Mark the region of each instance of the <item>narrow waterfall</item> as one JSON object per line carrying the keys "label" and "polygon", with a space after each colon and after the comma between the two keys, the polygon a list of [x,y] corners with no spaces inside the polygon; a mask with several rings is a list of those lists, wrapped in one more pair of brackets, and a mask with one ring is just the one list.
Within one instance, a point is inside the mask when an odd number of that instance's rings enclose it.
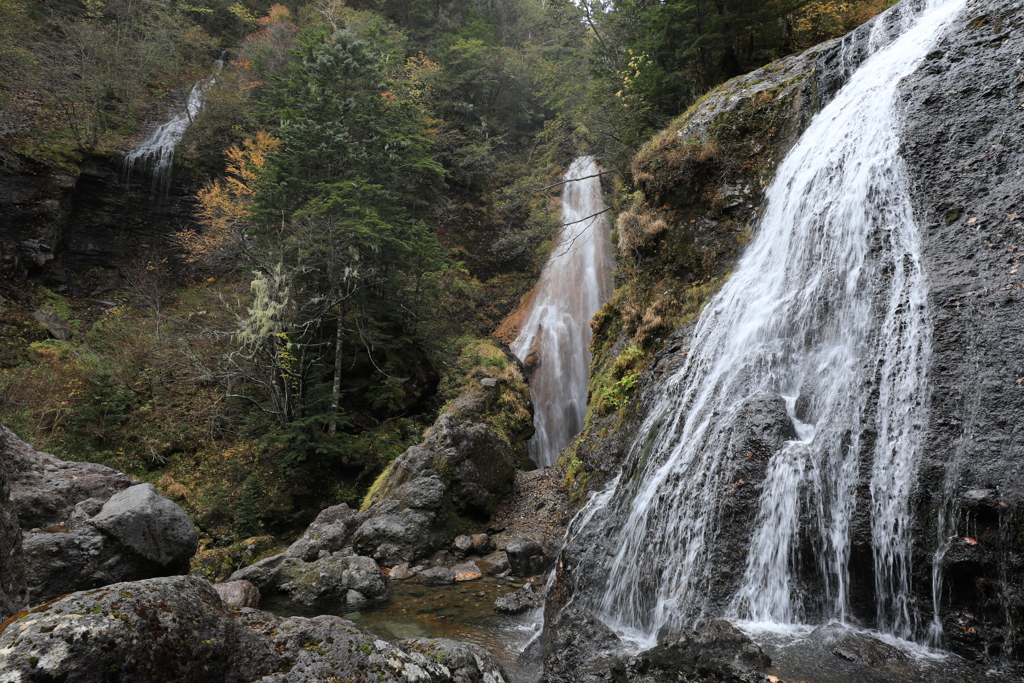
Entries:
{"label": "narrow waterfall", "polygon": [[153,189],[166,191],[170,182],[170,173],[175,150],[190,125],[202,108],[204,92],[215,83],[217,75],[222,67],[224,62],[222,58],[215,61],[212,75],[195,83],[190,91],[183,110],[174,113],[170,119],[161,125],[144,141],[128,152],[125,158],[126,173],[129,181],[139,165],[150,172],[153,184]]}
{"label": "narrow waterfall", "polygon": [[[648,638],[664,625],[678,627],[714,616],[784,624],[846,617],[849,611],[851,533],[856,513],[869,520],[873,570],[877,629],[903,637],[920,636],[928,620],[913,602],[908,504],[926,413],[931,329],[917,229],[908,196],[906,172],[898,151],[895,99],[900,79],[912,72],[962,5],[961,0],[933,0],[908,7],[906,3],[878,17],[871,32],[869,55],[832,102],[819,112],[782,164],[767,191],[767,208],[756,234],[729,281],[701,314],[685,364],[647,404],[648,415],[604,513],[593,516],[594,531],[608,550],[591,550],[595,584],[580,597],[613,627]],[[730,480],[730,463],[754,454],[732,452],[744,407],[767,396],[785,406],[793,436],[766,460],[748,535],[740,537],[721,512]],[[721,575],[725,555],[738,558],[739,574]],[[723,584],[730,587],[725,600],[711,597]]]}
{"label": "narrow waterfall", "polygon": [[573,162],[564,177],[562,228],[556,245],[536,285],[533,298],[518,336],[511,346],[513,352],[533,370],[528,381],[535,410],[534,421],[536,432],[528,444],[530,457],[540,467],[552,465],[559,451],[584,427],[591,356],[589,350],[591,335],[589,321],[611,294],[611,261],[610,227],[605,215],[597,164],[592,157],[580,157]]}

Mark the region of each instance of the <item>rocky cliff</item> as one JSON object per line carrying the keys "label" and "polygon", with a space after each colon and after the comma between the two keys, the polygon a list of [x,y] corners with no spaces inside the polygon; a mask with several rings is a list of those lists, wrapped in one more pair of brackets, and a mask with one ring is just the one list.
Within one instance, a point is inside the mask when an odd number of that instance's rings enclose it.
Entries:
{"label": "rocky cliff", "polygon": [[[1024,152],[1019,120],[1024,88],[1018,57],[1024,50],[1023,14],[1012,2],[965,8],[917,70],[900,84],[901,136],[916,218],[921,229],[933,332],[924,445],[911,486],[913,587],[918,638],[925,640],[933,618],[940,626],[936,641],[970,659],[1013,667],[1022,660],[1022,527],[1020,422],[1024,407],[1022,335],[1017,269],[1024,179],[1018,166]],[[828,43],[723,85],[640,151],[632,168],[638,191],[620,214],[617,234],[622,262],[616,296],[595,320],[595,364],[588,431],[571,455],[570,472],[576,486],[593,488],[626,466],[622,476],[635,482],[644,466],[645,450],[635,446],[657,385],[682,365],[688,353],[694,319],[757,228],[763,189],[775,167],[817,110],[845,81],[863,56],[869,25],[838,43]],[[709,603],[724,612],[744,573],[752,524],[770,455],[793,434],[780,397],[766,394],[745,404],[733,432],[718,495],[721,528],[708,543],[715,560]],[[850,608],[859,623],[875,625],[876,581],[872,554],[870,456],[863,455],[856,485],[849,537]],[[589,531],[606,525],[593,524],[573,537],[563,555],[547,609],[551,638],[559,637],[554,615],[601,574],[602,549],[616,541]],[[815,549],[809,544],[798,547],[798,590],[813,602]],[[594,520],[613,511],[596,508]],[[808,515],[805,526],[818,524]]]}
{"label": "rocky cliff", "polygon": [[59,164],[37,162],[15,153],[0,138],[0,211],[5,217],[4,231],[0,231],[0,275],[18,278],[30,276],[57,290],[74,292],[86,296],[98,296],[118,285],[118,273],[133,262],[164,258],[169,253],[167,237],[192,224],[193,196],[186,186],[176,182],[167,193],[154,191],[149,177],[126,178],[118,155],[91,156]]}

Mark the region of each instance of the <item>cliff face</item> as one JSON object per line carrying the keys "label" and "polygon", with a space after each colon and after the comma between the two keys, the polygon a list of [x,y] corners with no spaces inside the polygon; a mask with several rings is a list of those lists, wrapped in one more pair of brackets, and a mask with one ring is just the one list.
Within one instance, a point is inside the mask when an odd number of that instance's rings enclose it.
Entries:
{"label": "cliff face", "polygon": [[[1019,432],[1024,410],[1024,332],[1019,301],[1024,289],[1017,275],[1024,178],[1016,164],[1024,155],[1020,122],[1024,83],[1018,60],[1024,49],[1021,9],[1005,1],[964,10],[917,70],[901,84],[902,140],[928,281],[933,331],[926,432],[911,495],[914,546],[912,572],[920,638],[936,615],[943,645],[969,658],[989,662],[1024,659],[1019,629],[1024,615],[1024,516],[1021,481],[1024,460]],[[639,191],[619,216],[618,231],[621,264],[616,296],[595,320],[595,355],[589,427],[571,457],[570,472],[578,486],[613,476],[642,435],[638,431],[660,383],[681,366],[687,355],[695,316],[716,290],[755,227],[765,182],[815,112],[841,86],[864,55],[868,26],[848,37],[844,61],[836,43],[826,44],[725,84],[643,148],[632,167]],[[721,530],[709,544],[716,561],[709,603],[725,608],[743,576],[746,554],[768,458],[789,435],[777,428],[786,418],[777,396],[763,396],[744,405],[734,441],[738,455],[720,486]],[[850,606],[857,621],[874,624],[876,587],[873,573],[868,456],[862,456],[849,534]],[[587,548],[614,547],[616,540],[583,530],[567,546],[549,602],[548,616],[601,575],[603,562]],[[814,596],[814,548],[800,546],[799,591]],[[627,465],[623,477],[639,477],[646,455]]]}
{"label": "cliff face", "polygon": [[15,154],[0,141],[0,211],[6,224],[0,234],[0,274],[15,278],[32,277],[61,292],[71,288],[81,295],[98,296],[117,284],[118,272],[135,260],[164,258],[168,236],[192,224],[192,193],[180,183],[175,183],[167,194],[152,190],[149,178],[125,179],[118,156],[96,156],[58,167],[42,164]]}
{"label": "cliff face", "polygon": [[1024,76],[1019,59],[1024,50],[1024,15],[1018,3],[998,2],[969,9],[903,87],[903,155],[912,179],[912,196],[922,234],[930,290],[929,305],[934,317],[930,382],[930,416],[918,483],[915,572],[922,603],[931,603],[930,585],[935,577],[943,632],[953,650],[972,657],[998,656],[1024,660],[1024,638],[1020,633],[1024,612],[1024,445],[1021,435],[1024,413],[1024,276],[1017,273],[1024,251],[1024,108]]}

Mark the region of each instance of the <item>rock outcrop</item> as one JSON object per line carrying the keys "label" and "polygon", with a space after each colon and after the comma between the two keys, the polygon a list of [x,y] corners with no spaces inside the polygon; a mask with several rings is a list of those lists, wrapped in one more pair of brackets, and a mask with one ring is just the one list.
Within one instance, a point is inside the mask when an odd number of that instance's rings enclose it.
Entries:
{"label": "rock outcrop", "polygon": [[[965,8],[913,74],[900,84],[901,138],[928,285],[927,306],[931,321],[927,408],[910,494],[912,621],[916,639],[941,630],[940,643],[969,659],[1011,668],[1024,662],[1024,641],[1017,626],[1024,620],[1024,448],[1018,434],[1024,415],[1023,272],[1017,273],[1024,253],[1024,176],[1019,168],[1024,146],[1019,124],[1024,93],[1019,64],[1024,38],[1024,14],[1018,4],[1002,1]],[[717,290],[716,279],[730,268],[757,222],[764,184],[818,107],[832,96],[866,54],[867,25],[840,43],[827,43],[724,84],[648,144],[636,157],[632,171],[640,193],[619,219],[623,290],[596,318],[593,396],[600,398],[628,372],[632,391],[596,408],[575,453],[574,483],[592,486],[615,474],[637,441],[655,387],[684,365],[699,305],[688,309],[679,302],[707,300]],[[708,612],[723,615],[741,580],[767,460],[792,433],[777,396],[764,396],[742,408],[721,474],[717,529],[709,531],[707,549],[716,558],[706,585]],[[872,428],[865,429],[849,521],[848,602],[854,618],[874,625],[877,599],[871,524]],[[596,551],[615,542],[583,530],[562,554],[558,579],[548,599],[548,628],[556,628],[551,617],[603,571]],[[828,619],[830,607],[813,604],[822,582],[815,569],[813,540],[800,539],[790,587],[819,618]],[[615,509],[596,510],[588,528],[614,528]],[[803,512],[805,528],[817,523],[811,512]],[[868,396],[864,410],[869,415],[878,396]],[[633,365],[629,353],[646,353]],[[635,476],[632,463],[623,476]]]}
{"label": "rock outcrop", "polygon": [[198,547],[198,536],[187,514],[175,503],[161,496],[151,484],[141,484],[120,472],[94,463],[67,462],[34,449],[4,427],[0,426],[0,460],[8,467],[9,497],[24,535],[18,539],[25,564],[10,567],[23,566],[29,604],[36,604],[66,593],[98,587],[116,582],[187,573],[190,560]]}
{"label": "rock outcrop", "polygon": [[302,683],[327,680],[370,680],[388,683],[504,683],[508,678],[493,656],[477,646],[449,641],[416,640],[406,644],[387,643],[339,617],[281,618],[251,609],[234,610],[225,606],[210,583],[196,577],[167,577],[135,582],[118,583],[101,589],[71,594],[12,620],[0,632],[0,680],[36,681],[71,680],[87,683],[117,679],[143,682],[220,681],[227,683]]}
{"label": "rock outcrop", "polygon": [[90,499],[105,501],[114,494],[140,482],[109,467],[93,463],[63,461],[50,454],[39,451],[23,441],[7,428],[0,425],[0,443],[9,464],[11,495],[18,510],[19,523],[23,529],[46,528],[67,520],[77,504]]}
{"label": "rock outcrop", "polygon": [[65,593],[99,587],[116,582],[188,573],[190,560],[198,545],[198,536],[186,513],[176,504],[160,495],[151,484],[139,484],[115,494],[101,508],[98,513],[71,530],[60,526],[25,535],[24,551],[30,602],[36,604]]}
{"label": "rock outcrop", "polygon": [[336,552],[310,562],[283,553],[266,559],[237,571],[230,576],[230,581],[246,580],[257,586],[263,595],[286,594],[292,601],[307,605],[345,602],[357,605],[369,600],[387,598],[387,585],[383,572],[373,559]]}
{"label": "rock outcrop", "polygon": [[[1024,444],[1019,433],[1024,417],[1024,272],[1017,272],[1024,259],[1024,138],[1021,125],[1024,86],[1019,59],[1024,50],[1024,12],[1019,4],[1002,1],[973,6],[962,14],[901,90],[903,156],[907,164],[929,286],[928,305],[934,318],[931,347],[929,417],[914,502],[916,550],[914,563],[918,600],[931,614],[932,594],[941,596],[938,617],[947,646],[970,659],[1011,658],[1024,663],[1024,638],[1019,629],[1024,617]],[[933,565],[937,562],[938,587],[932,588]]]}
{"label": "rock outcrop", "polygon": [[[457,520],[486,520],[493,512],[499,499],[512,491],[517,467],[529,467],[523,444],[530,433],[527,391],[518,367],[511,360],[489,386],[479,385],[458,397],[434,423],[422,444],[409,448],[382,474],[367,497],[366,509],[357,513],[344,504],[325,509],[287,551],[232,574],[232,579],[249,579],[267,593],[286,593],[299,600],[295,587],[305,582],[294,577],[311,570],[303,565],[321,562],[328,556],[369,557],[385,567],[416,561],[448,546],[457,535],[455,529]],[[332,590],[323,585],[314,592],[302,592],[301,601],[343,599],[348,590],[364,591],[345,585]],[[492,545],[485,533],[468,538],[465,552],[486,552]],[[366,598],[383,597],[374,593]]]}

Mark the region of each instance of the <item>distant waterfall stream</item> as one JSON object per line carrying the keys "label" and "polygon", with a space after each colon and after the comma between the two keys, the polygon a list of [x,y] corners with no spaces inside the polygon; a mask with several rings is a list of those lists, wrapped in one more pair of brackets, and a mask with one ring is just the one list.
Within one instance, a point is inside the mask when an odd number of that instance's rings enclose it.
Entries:
{"label": "distant waterfall stream", "polygon": [[528,444],[529,455],[539,467],[553,464],[558,453],[584,426],[591,356],[589,350],[591,335],[589,321],[611,294],[611,258],[610,229],[601,192],[598,166],[592,157],[580,157],[573,162],[564,177],[562,227],[557,243],[542,272],[519,334],[511,346],[513,352],[532,369],[529,382],[534,409],[535,434]]}
{"label": "distant waterfall stream", "polygon": [[195,83],[190,91],[183,109],[174,113],[171,118],[161,125],[144,141],[128,152],[125,158],[126,173],[130,181],[138,167],[148,170],[152,178],[153,189],[166,191],[170,183],[170,174],[175,150],[194,119],[202,109],[204,92],[214,84],[224,62],[222,58],[215,61],[212,75]]}
{"label": "distant waterfall stream", "polygon": [[[612,496],[603,497],[606,513],[593,516],[608,550],[594,551],[595,583],[582,599],[612,627],[649,638],[665,625],[677,627],[716,617],[781,624],[814,622],[849,615],[851,532],[855,509],[866,510],[872,547],[865,562],[873,565],[876,629],[905,638],[920,636],[928,620],[913,603],[909,503],[926,415],[931,328],[918,234],[908,194],[906,171],[898,152],[896,94],[900,80],[912,72],[962,5],[961,0],[932,0],[879,16],[871,32],[868,56],[836,97],[819,112],[781,165],[767,191],[765,213],[735,272],[701,314],[686,362],[646,405],[648,415]],[[727,547],[719,542],[722,535],[739,533],[722,512],[729,477],[730,458],[744,460],[749,454],[732,452],[745,409],[767,395],[792,422],[789,440],[767,458],[744,535]],[[746,569],[730,577],[719,575],[724,547]],[[715,603],[710,597],[725,582],[732,592]],[[812,577],[813,590],[799,590],[799,577]]]}

